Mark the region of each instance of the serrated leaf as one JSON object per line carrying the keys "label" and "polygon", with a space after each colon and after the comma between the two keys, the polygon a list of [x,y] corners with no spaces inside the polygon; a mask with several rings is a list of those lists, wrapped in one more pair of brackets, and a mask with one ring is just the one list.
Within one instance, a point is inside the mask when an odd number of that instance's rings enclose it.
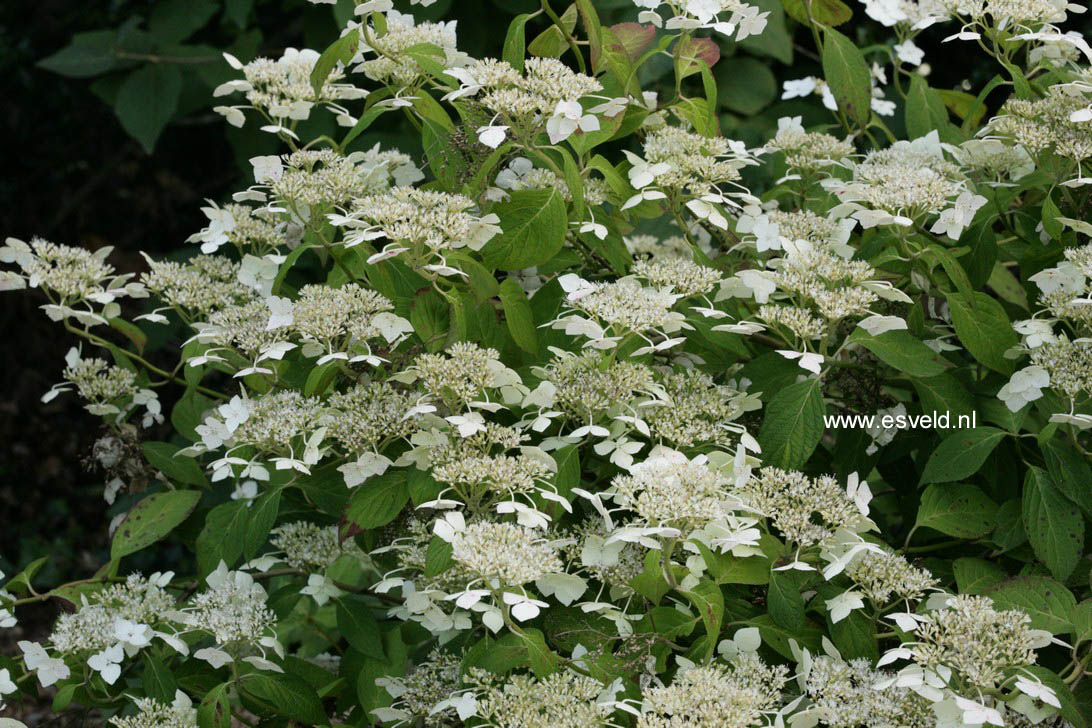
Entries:
{"label": "serrated leaf", "polygon": [[196,719],[199,728],[228,728],[232,725],[231,706],[229,695],[229,683],[223,683],[215,687],[204,696],[197,709]]}
{"label": "serrated leaf", "polygon": [[826,27],[824,31],[822,62],[823,73],[840,110],[859,128],[866,128],[871,117],[871,71],[861,52],[851,40],[831,27]]}
{"label": "serrated leaf", "polygon": [[560,193],[555,188],[543,190],[519,190],[510,192],[510,199],[494,206],[491,211],[499,216],[502,232],[492,239],[481,251],[485,264],[490,267],[513,271],[543,264],[551,259],[561,248],[564,240],[567,224],[565,205]]}
{"label": "serrated leaf", "polygon": [[314,690],[305,681],[288,674],[269,675],[258,673],[249,676],[238,684],[240,691],[253,701],[261,712],[285,717],[302,724],[312,726],[327,726],[329,722],[320,700]]}
{"label": "serrated leaf", "polygon": [[768,612],[776,624],[790,631],[802,628],[805,622],[804,602],[798,576],[790,570],[775,571],[771,570],[769,577],[769,589],[767,595]]}
{"label": "serrated leaf", "polygon": [[1089,486],[1092,482],[1092,469],[1086,459],[1073,448],[1069,442],[1054,439],[1040,445],[1048,471],[1057,490],[1070,501],[1077,505],[1088,519],[1092,519],[1092,490]]}
{"label": "serrated leaf", "polygon": [[877,356],[880,360],[898,370],[914,377],[932,377],[942,374],[949,366],[942,356],[928,347],[907,330],[891,330],[874,337],[858,326],[852,333],[849,340],[864,347]]}
{"label": "serrated leaf", "polygon": [[987,294],[976,292],[971,296],[954,293],[946,294],[955,331],[965,348],[981,363],[996,371],[1006,375],[1011,374],[1015,367],[1013,360],[1005,358],[1005,352],[1019,343],[1019,337],[1013,330],[1008,316],[998,302]]}
{"label": "serrated leaf", "polygon": [[1076,604],[1076,600],[1071,592],[1060,582],[1045,576],[1026,575],[1011,578],[988,590],[986,594],[993,599],[996,609],[1017,609],[1028,614],[1033,628],[1046,630],[1054,634],[1060,634],[1072,631],[1072,614]]}
{"label": "serrated leaf", "polygon": [[977,595],[982,594],[1006,579],[1007,575],[1001,567],[994,563],[981,558],[966,557],[957,559],[953,563],[953,570],[957,585],[960,593]]}
{"label": "serrated leaf", "polygon": [[928,527],[950,536],[968,539],[975,539],[989,534],[994,528],[998,506],[984,493],[974,486],[962,484],[947,484],[929,486],[922,494],[914,527]]}
{"label": "serrated leaf", "polygon": [[114,109],[123,128],[140,143],[146,152],[151,153],[161,133],[176,111],[182,88],[181,72],[177,66],[162,64],[149,64],[131,72],[120,87]]}
{"label": "serrated leaf", "polygon": [[1046,471],[1033,466],[1029,468],[1024,480],[1022,516],[1025,531],[1037,558],[1045,564],[1055,578],[1064,581],[1072,573],[1083,554],[1084,538],[1084,520],[1076,506],[1061,494]]}
{"label": "serrated leaf", "polygon": [[111,549],[111,558],[116,559],[136,552],[166,537],[173,529],[184,521],[194,509],[201,497],[201,492],[190,490],[176,490],[148,495],[132,508],[118,527],[115,533]]}
{"label": "serrated leaf", "polygon": [[347,596],[337,600],[336,607],[338,631],[349,643],[354,648],[369,657],[382,660],[386,659],[382,638],[378,622],[372,614],[369,606],[356,597]]}
{"label": "serrated leaf", "polygon": [[246,531],[246,538],[244,544],[244,555],[248,558],[254,558],[265,543],[279,513],[282,488],[272,487],[261,494],[251,505]]}
{"label": "serrated leaf", "polygon": [[180,448],[170,443],[162,442],[146,441],[141,444],[142,452],[149,463],[161,473],[176,484],[191,485],[202,487],[207,487],[209,483],[200,465],[193,458],[186,456],[178,456],[177,453]]}
{"label": "serrated leaf", "polygon": [[210,573],[222,560],[230,568],[237,562],[243,551],[249,516],[249,510],[245,501],[239,500],[221,504],[213,508],[205,518],[205,525],[196,541],[196,551],[199,569],[202,575]]}
{"label": "serrated leaf", "polygon": [[145,668],[143,672],[141,681],[143,690],[146,695],[161,702],[168,703],[174,700],[177,684],[172,674],[165,664],[149,650],[143,655],[143,659]]}
{"label": "serrated leaf", "polygon": [[522,73],[526,50],[525,26],[531,16],[527,14],[519,14],[510,24],[506,34],[501,58],[515,68],[518,72]]}
{"label": "serrated leaf", "polygon": [[117,30],[102,30],[75,34],[70,44],[53,54],[37,62],[37,67],[71,78],[88,78],[100,75],[115,69],[120,63],[115,51]]}
{"label": "serrated leaf", "polygon": [[381,527],[392,521],[409,501],[409,492],[405,471],[393,471],[369,480],[354,490],[346,510],[346,520],[363,530]]}
{"label": "serrated leaf", "polygon": [[809,25],[809,11],[812,20],[817,24],[823,26],[837,26],[849,21],[853,17],[852,9],[840,0],[782,0],[782,5],[786,14],[790,17],[805,25]]}
{"label": "serrated leaf", "polygon": [[511,277],[501,283],[499,293],[505,316],[506,325],[513,339],[520,348],[529,353],[534,353],[538,351],[538,340],[530,303],[525,293],[516,280]]}
{"label": "serrated leaf", "polygon": [[797,468],[804,464],[822,437],[824,426],[823,418],[825,411],[819,379],[808,379],[792,384],[777,392],[767,405],[765,416],[758,438],[761,445],[764,464],[785,468]]}
{"label": "serrated leaf", "polygon": [[356,32],[348,32],[336,40],[322,52],[312,69],[309,80],[316,97],[320,95],[323,87],[331,73],[339,64],[348,64],[356,53],[360,39],[360,34]]}
{"label": "serrated leaf", "polygon": [[969,477],[977,473],[986,459],[1006,435],[1004,431],[994,427],[983,426],[960,431],[944,439],[930,455],[920,480],[921,484],[954,482]]}
{"label": "serrated leaf", "polygon": [[958,423],[958,416],[971,416],[974,410],[974,401],[969,391],[953,376],[945,373],[930,377],[920,378],[914,378],[912,382],[920,400],[923,413],[941,413],[948,412],[954,420],[953,425]]}
{"label": "serrated leaf", "polygon": [[948,113],[944,103],[934,90],[930,88],[924,77],[919,74],[913,74],[911,78],[905,106],[905,121],[908,135],[912,139],[921,137],[936,129],[942,142],[955,144],[962,141],[960,133],[948,119]]}

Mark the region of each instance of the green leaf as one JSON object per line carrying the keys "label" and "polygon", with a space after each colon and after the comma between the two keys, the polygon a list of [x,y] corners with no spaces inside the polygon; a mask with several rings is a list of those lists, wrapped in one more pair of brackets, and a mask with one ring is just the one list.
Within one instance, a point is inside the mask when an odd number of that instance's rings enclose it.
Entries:
{"label": "green leaf", "polygon": [[312,468],[311,474],[298,476],[294,483],[321,512],[333,516],[340,516],[349,502],[350,492],[344,483],[344,476],[332,466],[321,468]]}
{"label": "green leaf", "polygon": [[541,190],[518,190],[510,192],[510,199],[494,206],[491,211],[498,215],[503,232],[490,241],[482,250],[484,262],[490,267],[513,271],[543,264],[553,258],[562,247],[568,223],[563,198],[555,188]]}
{"label": "green leaf", "polygon": [[165,664],[150,651],[146,651],[143,656],[145,668],[142,677],[142,689],[146,695],[161,702],[169,703],[174,700],[177,687],[175,679]]}
{"label": "green leaf", "polygon": [[121,318],[111,318],[107,320],[111,327],[125,336],[134,346],[137,350],[137,353],[142,355],[149,339],[142,329],[136,325]]}
{"label": "green leaf", "polygon": [[1083,553],[1084,539],[1084,521],[1077,507],[1062,495],[1047,472],[1033,465],[1028,470],[1024,480],[1022,516],[1025,531],[1037,558],[1045,564],[1055,578],[1064,581],[1073,572]]}
{"label": "green leaf", "polygon": [[791,571],[785,570],[778,571],[771,570],[769,576],[769,588],[767,596],[768,611],[775,623],[788,630],[799,630],[804,626],[805,620],[804,602],[799,577]]}
{"label": "green leaf", "polygon": [[1059,492],[1079,507],[1086,517],[1092,520],[1092,488],[1088,488],[1092,480],[1092,469],[1085,458],[1074,450],[1068,442],[1054,439],[1040,445],[1049,472],[1054,485]]}
{"label": "green leaf", "polygon": [[191,485],[205,488],[209,483],[201,467],[192,457],[176,455],[180,447],[164,442],[145,441],[141,445],[142,452],[149,463],[161,473],[176,484]]}
{"label": "green leaf", "polygon": [[948,89],[933,89],[940,98],[946,107],[962,121],[970,123],[971,127],[977,127],[985,113],[985,108],[977,105],[976,97],[963,91]]}
{"label": "green leaf", "polygon": [[115,69],[120,63],[115,51],[115,45],[117,38],[117,30],[104,30],[74,34],[71,44],[36,63],[39,67],[70,78],[88,78],[100,75]]}
{"label": "green leaf", "polygon": [[[52,713],[61,713],[70,705],[75,695],[76,690],[83,686],[72,683],[68,683],[59,686],[51,704]],[[24,724],[13,719],[3,718],[0,721],[12,721],[10,722],[0,722],[0,728],[26,728]]]}
{"label": "green leaf", "polygon": [[577,7],[588,42],[592,69],[596,68],[598,64],[598,57],[603,44],[600,20],[596,11],[592,0],[575,0],[573,4]]}
{"label": "green leaf", "polygon": [[688,599],[698,612],[706,629],[707,641],[705,659],[710,658],[716,646],[719,636],[724,613],[724,599],[720,587],[715,583],[707,579],[702,579],[691,591],[679,591]]}
{"label": "green leaf", "polygon": [[[922,378],[914,378],[912,382],[921,402],[922,413],[941,413],[948,412],[956,421],[951,424],[958,423],[958,416],[972,416],[974,409],[974,403],[971,394],[955,377],[945,373],[934,376]],[[956,430],[948,430],[949,434]]]}
{"label": "green leaf", "polygon": [[130,73],[120,87],[114,109],[123,128],[140,143],[146,152],[151,153],[161,133],[176,111],[182,88],[181,72],[177,66],[162,64],[148,64]]}
{"label": "green leaf", "polygon": [[409,501],[409,492],[405,471],[392,471],[368,481],[356,489],[351,497],[345,514],[348,521],[362,529],[378,528],[392,521]]}
{"label": "green leaf", "polygon": [[[780,0],[756,0],[748,4],[756,5],[760,11],[768,13],[766,28],[758,35],[750,36],[739,42],[740,46],[755,55],[763,55],[775,58],[785,64],[791,64],[793,60],[793,50],[792,33],[786,28],[785,13]],[[813,2],[813,7],[819,6],[819,2]],[[849,12],[848,6],[842,5],[845,10]],[[828,23],[834,26],[838,23]]]}
{"label": "green leaf", "polygon": [[242,554],[246,535],[249,516],[249,508],[244,500],[236,500],[217,505],[206,515],[205,524],[196,541],[196,552],[200,574],[205,575],[214,570],[222,560],[229,567],[233,566]]}
{"label": "green leaf", "polygon": [[994,544],[1004,553],[1024,544],[1027,540],[1022,523],[1022,503],[1020,499],[1014,498],[1003,502],[999,508],[997,516],[997,525],[991,537]]}
{"label": "green leaf", "polygon": [[24,568],[4,585],[5,590],[14,590],[20,593],[29,593],[32,588],[32,583],[35,576],[49,560],[49,557],[41,557],[32,561]]}
{"label": "green leaf", "polygon": [[527,14],[520,14],[510,23],[505,39],[501,58],[512,66],[518,71],[522,73],[526,50],[525,27],[531,16]]}
{"label": "green leaf", "polygon": [[356,53],[360,38],[360,34],[356,32],[348,32],[336,40],[324,50],[316,62],[311,72],[309,80],[316,97],[318,97],[328,77],[338,64],[348,64]]}
{"label": "green leaf", "polygon": [[690,542],[699,550],[710,574],[718,584],[736,584],[761,585],[769,583],[771,572],[769,559],[760,556],[746,557],[738,557],[728,553],[714,552],[698,541]]}
{"label": "green leaf", "polygon": [[656,26],[630,22],[624,22],[609,26],[612,39],[617,43],[618,49],[623,53],[630,63],[636,61],[641,55],[656,39]]}
{"label": "green leaf", "polygon": [[1045,196],[1042,204],[1041,221],[1044,230],[1052,239],[1056,240],[1060,238],[1063,232],[1063,224],[1059,219],[1063,215],[1049,194]]}
{"label": "green leaf", "polygon": [[424,577],[434,577],[446,571],[453,563],[452,555],[453,549],[451,544],[437,536],[433,536],[429,542],[425,557],[424,572]]}
{"label": "green leaf", "polygon": [[845,618],[836,623],[830,622],[829,617],[831,638],[841,654],[846,659],[866,658],[870,663],[874,663],[879,657],[879,652],[875,632],[875,625],[870,617],[862,610],[854,610]]}
{"label": "green leaf", "polygon": [[540,678],[557,671],[559,656],[548,647],[544,635],[539,629],[525,627],[519,634],[527,653],[528,661],[533,673]]}
{"label": "green leaf", "polygon": [[116,559],[136,552],[166,537],[173,529],[184,521],[194,509],[201,497],[201,492],[190,490],[177,490],[152,494],[143,499],[132,508],[118,527],[115,533],[111,549],[111,558]]}
{"label": "green leaf", "polygon": [[1068,633],[1072,631],[1072,617],[1076,604],[1076,599],[1064,585],[1047,576],[1026,575],[1014,577],[998,584],[985,593],[994,600],[996,609],[1017,609],[1028,614],[1033,628],[1046,630],[1054,634]]}
{"label": "green leaf", "polygon": [[531,305],[519,283],[514,278],[509,278],[501,283],[499,293],[503,308],[507,327],[513,339],[520,348],[529,353],[534,353],[538,351],[538,342]]}
{"label": "green leaf", "polygon": [[426,350],[431,352],[438,351],[444,347],[444,336],[450,325],[449,310],[445,300],[433,289],[427,289],[414,296],[409,319],[417,335],[425,345]]}
{"label": "green leaf", "polygon": [[866,128],[871,117],[871,71],[861,52],[849,38],[828,26],[824,31],[824,41],[822,57],[822,65],[824,76],[829,85],[839,108],[858,128]]}
{"label": "green leaf", "polygon": [[161,44],[173,44],[180,43],[191,36],[208,22],[219,11],[219,4],[210,0],[159,0],[152,7],[148,23],[149,33]]}
{"label": "green leaf", "polygon": [[[599,62],[597,66],[605,66],[612,78],[628,93],[640,94],[640,85],[634,70],[635,58],[630,55],[631,51],[636,51],[642,41],[643,35],[625,23],[608,27],[601,27],[602,46],[597,52]],[[655,31],[649,41],[655,39]]]}
{"label": "green leaf", "polygon": [[326,362],[311,369],[304,384],[303,392],[306,397],[319,396],[324,394],[335,380],[340,370],[339,362],[335,360]]}
{"label": "green leaf", "polygon": [[811,19],[817,24],[823,26],[837,26],[849,21],[853,14],[851,8],[840,0],[798,0],[781,0],[785,13],[790,17],[805,25],[809,25],[809,3]]}
{"label": "green leaf", "polygon": [[858,327],[851,334],[848,340],[863,346],[877,356],[880,360],[898,370],[914,377],[933,377],[941,374],[947,369],[947,363],[941,355],[928,347],[907,330],[894,330],[885,332],[877,336],[873,336],[863,329]]}
{"label": "green leaf", "polygon": [[718,95],[724,107],[739,114],[754,115],[776,100],[779,90],[777,80],[767,64],[755,59],[738,55],[719,64],[715,73],[718,85]]}
{"label": "green leaf", "polygon": [[1006,435],[1005,431],[993,427],[984,426],[960,431],[944,439],[930,455],[920,480],[921,484],[952,482],[969,477],[977,473],[986,459]]}
{"label": "green leaf", "polygon": [[1003,356],[1006,351],[1019,343],[1019,338],[1012,328],[1011,323],[1001,304],[985,293],[975,292],[972,297],[951,292],[946,294],[954,328],[964,346],[979,362],[1000,373],[1010,375],[1014,369],[1014,361]]}
{"label": "green leaf", "polygon": [[924,77],[919,74],[912,74],[905,106],[905,123],[910,139],[921,137],[934,130],[938,130],[941,141],[947,143],[958,143],[962,141],[960,133],[949,120],[947,110],[943,102],[936,92],[930,88]]}
{"label": "green leaf", "polygon": [[239,683],[240,691],[254,702],[259,712],[282,716],[305,725],[316,726],[327,726],[329,722],[322,704],[313,688],[301,679],[288,674],[271,675],[258,673],[249,676]]}
{"label": "green leaf", "polygon": [[984,593],[1004,580],[1007,576],[1004,570],[993,562],[978,558],[964,557],[954,560],[953,569],[957,585],[960,593],[979,595]]}
{"label": "green leaf", "polygon": [[1092,639],[1092,599],[1086,599],[1076,605],[1071,613],[1072,620],[1074,641],[1073,642],[1074,646]]}
{"label": "green leaf", "polygon": [[347,596],[337,600],[336,608],[338,631],[352,647],[365,655],[376,659],[385,660],[386,658],[379,626],[369,607],[357,597]]}
{"label": "green leaf", "polygon": [[922,494],[914,527],[928,527],[950,536],[968,539],[974,539],[987,535],[992,531],[995,524],[998,507],[988,496],[975,486],[960,484],[931,485]]}
{"label": "green leaf", "polygon": [[366,110],[342,140],[341,146],[344,148],[352,141],[365,131],[385,112],[392,110],[392,107],[388,106],[373,105]]}
{"label": "green leaf", "polygon": [[642,572],[630,581],[632,588],[654,604],[658,604],[671,588],[665,578],[661,561],[662,551],[649,549],[645,554]]}
{"label": "green leaf", "polygon": [[199,728],[230,728],[232,724],[231,707],[229,695],[230,683],[219,684],[206,694],[199,705],[197,711],[197,724]]}
{"label": "green leaf", "polygon": [[803,629],[790,631],[783,628],[776,624],[768,614],[762,614],[747,620],[748,626],[757,627],[760,631],[763,644],[768,646],[787,659],[795,659],[789,643],[792,640],[814,652],[820,649],[821,640],[824,635],[823,631],[817,628],[811,622],[807,623]]}
{"label": "green leaf", "polygon": [[1002,263],[996,262],[987,281],[987,285],[1002,299],[1025,310],[1029,309],[1026,292],[1018,279]]}
{"label": "green leaf", "polygon": [[966,270],[956,259],[948,249],[938,244],[932,244],[922,251],[923,256],[936,259],[956,287],[960,294],[969,297],[973,295],[974,289]]}
{"label": "green leaf", "polygon": [[528,653],[523,641],[515,633],[507,632],[498,637],[488,633],[471,648],[464,659],[464,665],[470,667],[477,667],[498,675],[503,675],[518,667],[528,665]]}
{"label": "green leaf", "polygon": [[[527,51],[531,56],[557,58],[564,54],[569,48],[565,35],[557,25],[551,25],[527,45]],[[577,9],[575,5],[569,5],[565,12],[560,17],[561,23],[567,33],[572,33],[575,28],[577,17]]]}
{"label": "green leaf", "polygon": [[278,515],[282,490],[278,487],[271,487],[263,493],[252,503],[248,520],[244,545],[244,555],[248,558],[254,558],[265,543]]}
{"label": "green leaf", "polygon": [[781,390],[770,400],[758,439],[761,445],[764,464],[784,468],[798,468],[805,463],[823,435],[825,409],[819,380],[810,378],[790,385]]}

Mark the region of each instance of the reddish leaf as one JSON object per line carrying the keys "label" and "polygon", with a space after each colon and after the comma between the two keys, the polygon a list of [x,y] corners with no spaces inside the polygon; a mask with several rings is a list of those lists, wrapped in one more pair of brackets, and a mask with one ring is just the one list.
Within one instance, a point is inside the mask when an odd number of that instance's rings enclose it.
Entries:
{"label": "reddish leaf", "polygon": [[631,62],[637,60],[640,56],[654,41],[656,34],[656,28],[651,25],[646,25],[634,22],[626,22],[613,25],[610,29],[618,41],[614,48],[624,51]]}

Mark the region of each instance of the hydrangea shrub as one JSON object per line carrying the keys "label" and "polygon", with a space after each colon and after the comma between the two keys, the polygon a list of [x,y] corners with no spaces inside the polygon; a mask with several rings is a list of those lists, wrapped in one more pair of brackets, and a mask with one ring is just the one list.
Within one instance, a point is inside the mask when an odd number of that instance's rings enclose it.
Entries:
{"label": "hydrangea shrub", "polygon": [[[106,563],[88,578],[39,592],[34,561],[0,590],[0,628],[47,599],[67,605],[47,637],[0,659],[0,696],[9,706],[52,686],[54,711],[94,707],[114,726],[580,726],[836,727],[1085,726],[1092,716],[1086,673],[1092,653],[1086,520],[1092,516],[1092,223],[1088,222],[1092,120],[1092,47],[1058,26],[1081,7],[1051,0],[867,1],[863,11],[891,31],[890,43],[861,49],[839,29],[853,11],[838,0],[784,4],[787,15],[810,30],[823,75],[786,82],[784,98],[816,96],[830,123],[810,128],[788,116],[759,148],[722,136],[713,73],[721,46],[762,35],[769,11],[737,0],[636,0],[629,22],[603,25],[593,0],[518,15],[488,59],[461,52],[454,22],[416,20],[383,0],[369,0],[327,49],[286,49],[279,58],[225,59],[236,75],[213,92],[225,123],[278,140],[282,153],[251,158],[253,185],[203,209],[209,224],[190,238],[184,255],[148,261],[146,273],[118,273],[108,252],[9,238],[0,250],[0,288],[44,297],[43,312],[76,341],[46,399],[77,395],[104,424],[90,459],[104,475],[106,501],[120,505]],[[931,89],[915,39],[938,26],[951,43],[975,43],[997,75],[981,88]],[[419,131],[420,154],[369,142],[370,126],[392,114]],[[668,83],[642,88],[647,64],[669,68]],[[331,114],[339,133],[311,134],[311,120]],[[135,562],[180,570],[140,574]]]}

